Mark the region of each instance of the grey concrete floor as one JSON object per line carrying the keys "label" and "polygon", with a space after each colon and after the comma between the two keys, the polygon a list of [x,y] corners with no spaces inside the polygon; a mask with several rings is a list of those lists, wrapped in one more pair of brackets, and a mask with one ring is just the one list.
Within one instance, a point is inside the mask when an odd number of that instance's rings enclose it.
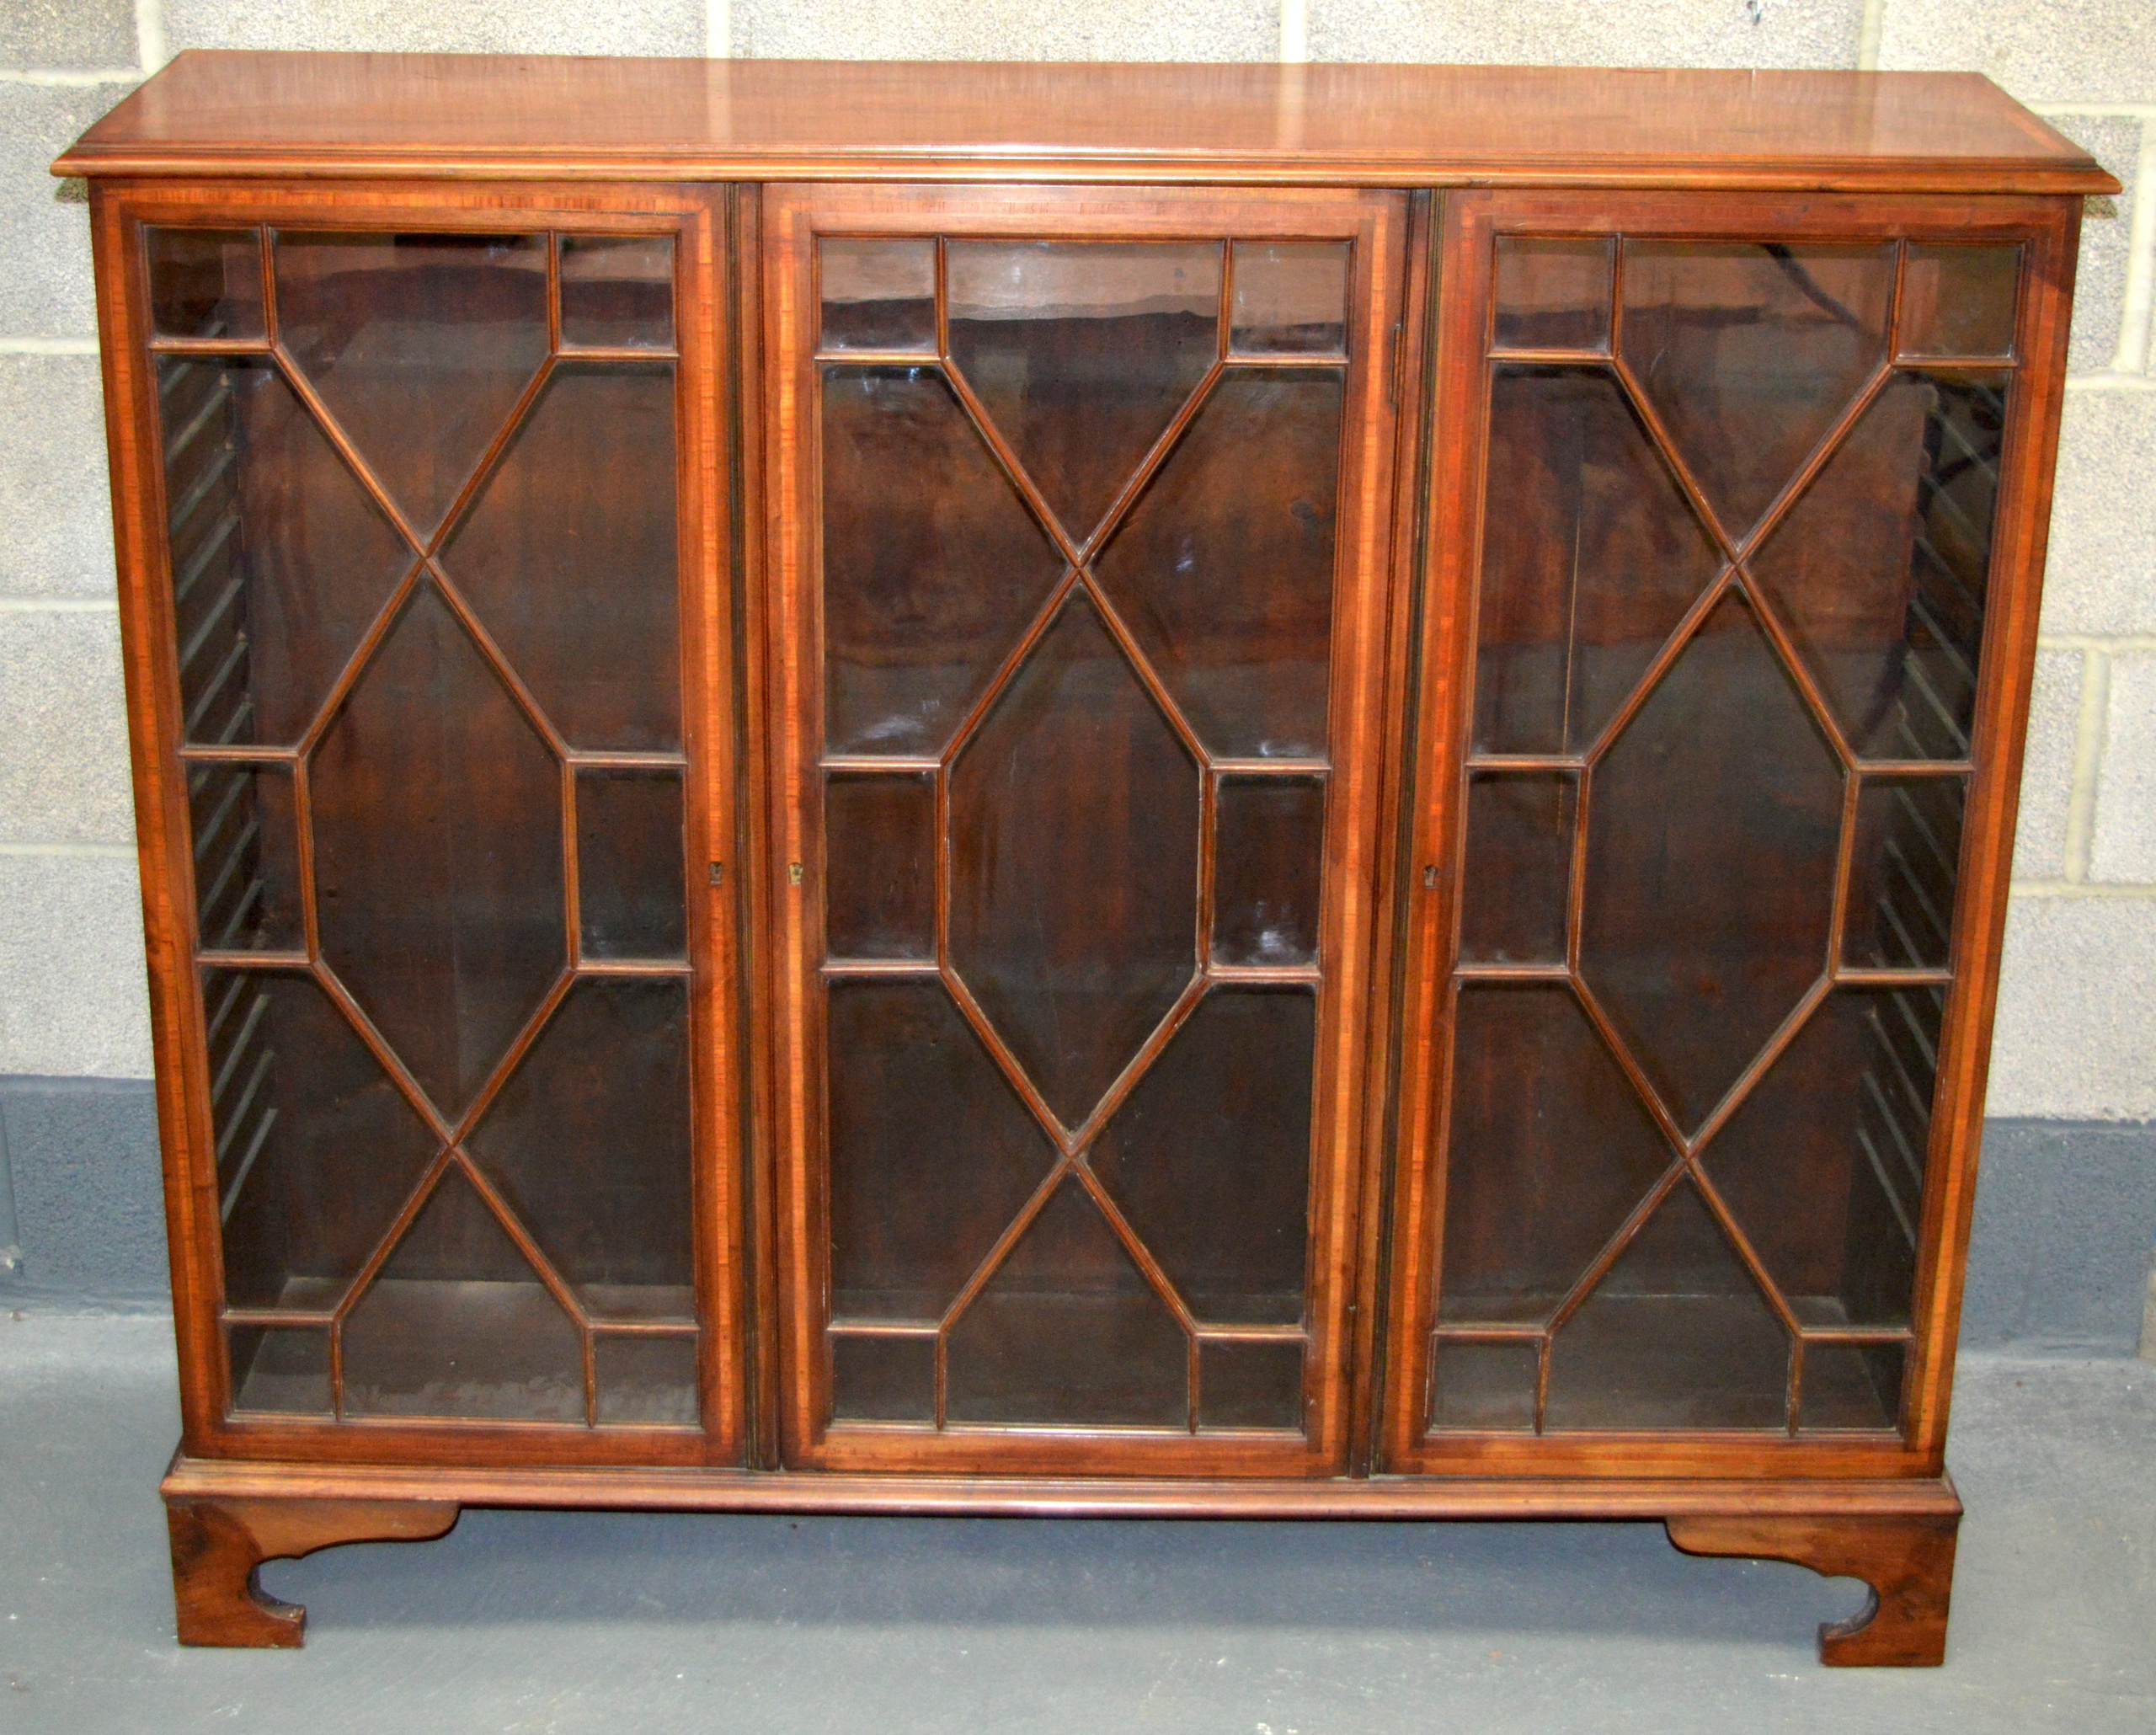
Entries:
{"label": "grey concrete floor", "polygon": [[1813,1660],[1812,1629],[1860,1605],[1862,1588],[1783,1565],[1688,1559],[1653,1524],[1364,1524],[734,1518],[471,1512],[439,1543],[345,1548],[266,1569],[269,1588],[310,1608],[309,1642],[299,1653],[184,1652],[175,1647],[157,1480],[177,1432],[168,1323],[160,1319],[0,1315],[0,1731],[1183,1731],[1289,1735],[1448,1731],[2156,1731],[2156,1364],[1965,1359],[1950,1461],[1967,1503],[1948,1663],[1940,1671],[1825,1671]]}

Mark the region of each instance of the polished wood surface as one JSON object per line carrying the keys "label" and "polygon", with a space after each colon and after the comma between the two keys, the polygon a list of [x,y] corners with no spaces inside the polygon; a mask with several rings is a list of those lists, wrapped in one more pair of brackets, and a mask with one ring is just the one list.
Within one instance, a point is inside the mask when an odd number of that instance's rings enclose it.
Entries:
{"label": "polished wood surface", "polygon": [[1899,1516],[1855,1515],[1839,1510],[1828,1514],[1774,1515],[1764,1513],[1671,1515],[1666,1524],[1673,1544],[1690,1554],[1786,1560],[1831,1577],[1855,1577],[1865,1581],[1871,1594],[1866,1608],[1846,1621],[1822,1623],[1818,1634],[1821,1660],[1830,1666],[1940,1667],[1944,1662],[1959,1514],[1929,1513]]}
{"label": "polished wood surface", "polygon": [[299,1498],[200,1496],[168,1497],[167,1508],[174,1580],[178,1638],[182,1644],[209,1647],[296,1648],[303,1642],[304,1608],[268,1595],[259,1584],[259,1569],[268,1560],[302,1556],[323,1547],[361,1541],[433,1540],[448,1532],[460,1514],[458,1504],[437,1498]]}
{"label": "polished wood surface", "polygon": [[[93,128],[56,167],[93,178],[93,221],[185,1454],[165,1483],[185,1643],[293,1645],[299,1612],[253,1585],[259,1562],[340,1541],[440,1534],[462,1504],[1070,1515],[1658,1518],[1693,1552],[1774,1556],[1866,1579],[1876,1608],[1822,1641],[1833,1663],[1936,1663],[1961,1508],[1941,1472],[2083,194],[2117,190],[2097,165],[1980,77],[1374,67],[867,65],[189,54]],[[334,748],[357,719],[402,740],[420,706],[383,709],[354,673],[435,593],[491,675],[449,709],[499,713],[481,757],[505,769],[434,809],[515,842],[513,703],[540,731],[566,824],[533,830],[525,901],[568,912],[564,957],[533,963],[555,1006],[574,974],[686,980],[693,1154],[686,1198],[624,1195],[610,1207],[638,1253],[686,1236],[627,1321],[534,1233],[490,1240],[489,1102],[536,1037],[519,1026],[505,1059],[464,1078],[454,1041],[388,1006],[406,942],[380,899],[355,937],[320,905],[340,871],[376,889],[401,873],[384,790],[335,790]],[[589,542],[641,545],[608,424],[618,392],[505,494],[492,569],[458,554],[463,470],[383,446],[397,417],[314,381],[323,231],[442,259],[474,234],[545,271],[547,366],[651,368],[648,296],[572,261],[662,235],[674,248],[677,646],[651,622],[640,652],[680,670],[679,714],[562,645],[492,636],[503,599],[560,586],[568,559],[538,528],[554,510]],[[1635,861],[1607,890],[1582,954],[1591,798],[1713,605],[1780,660],[1817,734],[1812,804],[1745,805],[1733,767],[1766,739],[1748,713],[1705,777],[1732,833],[1707,841],[1713,875],[1740,872],[1758,833],[1773,895],[1710,911],[1746,981],[1817,942],[1789,862],[1832,884],[1833,962],[1764,1038],[1684,1009],[1652,1078],[1637,1058],[1556,1081],[1587,1117],[1639,1116],[1665,1162],[1609,1233],[1545,1132],[1449,1201],[1448,1115],[1470,1086],[1540,1114],[1556,1101],[1499,1050],[1456,1059],[1462,988],[1579,997],[1588,1048],[1625,1040],[1589,991],[1677,907]],[[831,1333],[834,1182],[825,1159],[833,984],[888,997],[948,977],[952,1032],[994,1057],[1043,1166],[1018,1207],[857,1195],[852,1244],[929,1248],[932,1284],[1048,1220],[1051,1197],[1097,1208],[1182,1336],[1129,1340],[1184,1381],[1187,1409],[1053,1413],[1042,1358],[1017,1337],[955,1391],[939,1348],[920,1415],[833,1417],[834,1344],[922,1344],[963,1314],[874,1313]],[[288,1356],[382,1278],[392,1354],[431,1354],[426,1274],[392,1272],[371,1231],[356,1285],[324,1302],[286,1247],[353,1241],[343,1225],[233,1216],[219,1084],[256,1063],[204,1002],[215,980],[315,981],[424,1129],[423,1179],[338,1177],[318,1197],[391,1187],[392,1234],[446,1175],[471,1194],[439,1247],[476,1270],[467,1343],[510,1361],[567,1317],[584,1332],[581,1369],[469,1413],[363,1414],[277,1402],[318,1378]],[[278,722],[235,742],[205,740],[202,665],[227,643],[173,595],[203,379],[288,375],[328,435],[285,462],[294,494],[363,489],[406,548],[380,595],[294,592],[348,636],[309,663],[264,627],[258,693]],[[1765,1087],[1803,1015],[1844,990],[1923,991],[1936,1009],[1913,1263],[1861,1321],[1844,1279],[1848,1156],[1813,1129],[1748,1206],[1710,1142]],[[1775,563],[1832,438],[1870,426],[1905,451],[1934,404],[1998,479],[1980,642],[1948,647],[1969,678],[1942,747],[1883,761],[1833,658],[1880,661],[1908,642],[1900,595],[1836,587],[1892,542],[1900,472],[1858,478]],[[1311,1000],[1306,1171],[1288,1140],[1223,1139],[1176,1187],[1118,1193],[1114,1119],[1220,988]],[[1033,942],[953,879],[1038,889],[1053,974],[1075,980],[1095,886],[1091,833],[1059,829],[1059,801],[1198,886],[1195,958],[1135,1049],[1123,1032],[1074,1038],[1044,1004],[975,993]],[[1448,1266],[1511,1279],[1522,1232],[1592,1244],[1569,1309],[1665,1200],[1689,1207],[1675,1268],[1719,1246],[1735,1277],[1704,1309],[1633,1284],[1566,1427],[1540,1429],[1559,1321],[1438,1316]],[[1859,957],[1867,777],[1965,792],[1923,953]],[[1135,257],[1013,318],[960,314],[946,273],[1133,244],[1254,260],[1194,378],[1187,298],[1135,289]],[[917,391],[942,369],[985,456],[828,499],[834,424],[823,374]],[[1856,394],[1771,451],[1730,437],[1759,356],[1747,269],[1886,358],[1780,346]],[[1483,739],[1477,663],[1486,643],[1616,659],[1601,685],[1570,686],[1555,740]],[[963,770],[1033,662],[1088,691],[1091,753]],[[1531,1417],[1484,1427],[1472,1412],[1432,1425],[1433,1327],[1440,1343],[1521,1354],[1541,1334]],[[595,1427],[609,1344],[686,1345],[692,1305],[702,1412]],[[1561,611],[1572,471],[1634,515],[1573,564],[1657,568]],[[1292,1070],[1209,1037],[1219,1058],[1155,1105],[1190,1124]],[[192,842],[227,811],[254,815],[261,902],[232,916]],[[1689,793],[1657,755],[1686,750],[1682,729],[1655,737],[1625,823],[1656,835]],[[920,1092],[857,1091],[881,1118],[869,1169],[918,1160]],[[1007,478],[1025,537],[965,531],[979,558],[940,592],[931,569]],[[926,695],[963,723],[893,755],[875,734]],[[1329,659],[1300,537],[1337,522]],[[867,575],[828,636],[817,590],[828,544]],[[679,830],[686,923],[638,901]],[[606,1063],[579,1073],[564,1145],[590,1156]],[[1241,467],[1174,466],[1218,403]],[[1262,1193],[1271,1250],[1206,1243]],[[1113,898],[1100,923],[1123,956],[1166,955]],[[1669,260],[1705,245],[1753,258],[1688,287]],[[1189,771],[1202,816],[1178,831],[1154,796]],[[470,273],[498,347],[516,286]],[[385,275],[382,329],[436,344]],[[1596,321],[1661,320],[1651,359]],[[1786,1376],[1757,1353],[1764,1321],[1798,1346]],[[1244,1407],[1208,1423],[1209,1355]],[[318,530],[341,556],[369,547],[350,512]],[[1486,553],[1523,588],[1485,617]],[[894,840],[932,836],[932,859],[894,874]],[[1577,283],[1617,271],[1604,311],[1582,316]],[[1492,359],[1520,381],[1493,434]],[[660,739],[593,745],[580,731],[655,727]],[[1860,1366],[1866,1346],[1902,1358],[1898,1385]],[[1229,525],[1209,568],[1188,531]]]}
{"label": "polished wood surface", "polygon": [[188,51],[90,131],[57,166],[66,174],[555,176],[670,179],[1255,179],[1396,186],[1477,183],[2114,193],[2120,188],[2088,155],[1977,74],[1672,71],[1321,65],[900,64]]}

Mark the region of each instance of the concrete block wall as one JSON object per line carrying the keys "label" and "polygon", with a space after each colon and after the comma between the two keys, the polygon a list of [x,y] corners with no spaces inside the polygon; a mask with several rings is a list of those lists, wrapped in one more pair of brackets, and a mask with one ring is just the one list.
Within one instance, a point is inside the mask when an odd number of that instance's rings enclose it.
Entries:
{"label": "concrete block wall", "polygon": [[[0,24],[0,1250],[21,1236],[24,1280],[99,1285],[95,1234],[44,1220],[68,1198],[140,1201],[153,1157],[141,1109],[149,1060],[119,683],[87,228],[79,190],[51,182],[44,166],[68,140],[173,53],[192,46],[780,56],[1408,61],[1982,70],[2084,144],[2127,184],[2088,211],[2045,618],[1991,1100],[1993,1120],[1969,1327],[1975,1337],[2116,1344],[2133,1329],[2071,1272],[2047,1315],[2045,1284],[2097,1224],[2123,1239],[2094,1265],[2143,1263],[2155,1206],[2156,1034],[2156,374],[2150,366],[2156,286],[2156,8],[2147,0],[1576,0],[1561,8],[1488,0],[1231,0],[1175,9],[1145,0],[10,0]],[[105,1288],[157,1287],[156,1263],[109,1221]],[[118,1215],[153,1240],[156,1220],[131,1207]],[[91,1180],[102,1166],[131,1166],[129,1184]],[[82,1187],[55,1187],[52,1164],[81,1170]]]}

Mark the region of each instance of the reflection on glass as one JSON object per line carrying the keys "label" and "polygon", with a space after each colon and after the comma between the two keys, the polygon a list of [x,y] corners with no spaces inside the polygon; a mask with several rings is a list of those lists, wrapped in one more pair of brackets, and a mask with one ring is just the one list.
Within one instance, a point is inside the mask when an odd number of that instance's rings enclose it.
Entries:
{"label": "reflection on glass", "polygon": [[226,765],[194,765],[187,774],[200,950],[303,952],[306,939],[301,904],[297,830],[292,777],[286,768]]}
{"label": "reflection on glass", "polygon": [[333,1412],[328,1332],[325,1329],[265,1329],[251,1327],[232,1327],[227,1332],[233,1412],[296,1415],[326,1419]]}
{"label": "reflection on glass", "polygon": [[1899,1343],[1844,1343],[1811,1341],[1805,1345],[1799,1426],[1805,1431],[1854,1430],[1892,1430],[1898,1426],[1905,1353]]}
{"label": "reflection on glass", "polygon": [[1048,1173],[1055,1153],[937,981],[873,980],[833,982],[829,990],[826,1028],[831,1316],[937,1322]]}
{"label": "reflection on glass", "polygon": [[1893,277],[1894,247],[1627,239],[1624,246],[1622,352],[1730,537],[1742,537],[1787,484],[1885,355]]}
{"label": "reflection on glass", "polygon": [[949,959],[995,1028],[1065,1126],[1079,1126],[1169,1010],[1193,973],[1200,798],[1198,770],[1083,596],[1069,602],[963,750],[951,774]]}
{"label": "reflection on glass", "polygon": [[823,555],[826,745],[834,752],[904,755],[938,752],[1046,601],[1064,569],[1059,558],[974,430],[940,374],[933,369],[830,366],[823,377]]}
{"label": "reflection on glass", "polygon": [[1535,1421],[1535,1395],[1540,1355],[1538,1341],[1508,1343],[1441,1337],[1436,1341],[1430,1396],[1429,1425],[1433,1429],[1481,1431],[1533,1429]]}
{"label": "reflection on glass", "polygon": [[1495,369],[1492,386],[1474,725],[1477,750],[1508,753],[1580,751],[1593,743],[1719,569],[1720,558],[1612,374],[1600,368],[1505,366]]}
{"label": "reflection on glass", "polygon": [[1911,243],[1906,248],[1899,323],[1901,354],[1913,357],[2008,357],[2013,353],[2015,318],[2021,260],[2020,246]]}
{"label": "reflection on glass", "polygon": [[1301,1429],[1302,1424],[1305,1346],[1301,1342],[1212,1339],[1200,1341],[1198,1422],[1201,1429],[1232,1428]]}
{"label": "reflection on glass", "polygon": [[1188,1417],[1187,1339],[1166,1303],[1155,1292],[1075,1177],[1063,1182],[950,1332],[947,1342],[947,1413],[953,1423],[1187,1426]]}
{"label": "reflection on glass", "polygon": [[821,305],[820,349],[825,351],[932,351],[936,349],[935,294],[935,242],[918,238],[869,238],[830,237],[818,243],[818,265]]}
{"label": "reflection on glass", "polygon": [[600,1333],[593,1342],[597,1419],[598,1424],[691,1427],[697,1425],[697,1341],[693,1335],[619,1336]]}
{"label": "reflection on glass", "polygon": [[833,1332],[830,1336],[832,1416],[837,1421],[877,1421],[932,1423],[935,1418],[935,1378],[936,1337],[932,1335],[854,1334]]}
{"label": "reflection on glass", "polygon": [[1580,971],[1679,1127],[1696,1129],[1825,969],[1844,787],[1838,764],[1750,611],[1733,595],[1719,604],[1596,768],[1591,789]]}
{"label": "reflection on glass", "polygon": [[1921,988],[1895,990],[1843,990],[1829,996],[1705,1153],[1706,1172],[1801,1323],[1808,1326],[1900,1327],[1909,1321],[1935,1071],[1941,990]]}
{"label": "reflection on glass", "polygon": [[674,243],[670,236],[563,236],[560,241],[559,275],[561,341],[566,346],[667,350],[674,347]]}
{"label": "reflection on glass", "polygon": [[1863,757],[1966,759],[1970,750],[2005,421],[2008,376],[2001,373],[1943,376],[1911,371],[1894,375],[1752,562],[1753,573],[1796,637],[1853,749]]}
{"label": "reflection on glass", "polygon": [[1217,785],[1212,958],[1216,964],[1263,965],[1309,964],[1317,958],[1326,787],[1320,779],[1223,777]]}
{"label": "reflection on glass", "polygon": [[1964,800],[1962,779],[1945,777],[1865,779],[1860,792],[1844,930],[1844,958],[1847,964],[1867,967],[1944,969],[1950,961],[1952,916],[1961,846]]}
{"label": "reflection on glass", "polygon": [[608,959],[679,959],[687,953],[681,776],[677,772],[582,769],[576,778],[579,912],[582,949],[587,957]]}
{"label": "reflection on glass", "polygon": [[1460,958],[1464,962],[1561,964],[1565,960],[1577,782],[1565,775],[1493,776],[1471,775],[1468,785],[1466,855],[1461,891]]}
{"label": "reflection on glass", "polygon": [[1200,1324],[1300,1323],[1304,1311],[1315,1000],[1309,990],[1215,990],[1210,992],[1101,1134],[1090,1155],[1091,1168]]}
{"label": "reflection on glass", "polygon": [[312,792],[318,922],[323,954],[443,1113],[458,1112],[495,1068],[566,961],[560,771],[556,760],[431,585],[424,585],[371,657],[314,755]]}
{"label": "reflection on glass", "polygon": [[415,558],[270,361],[167,357],[157,364],[165,452],[165,488],[184,740],[203,745],[294,745],[306,730],[347,659]]}
{"label": "reflection on glass", "polygon": [[205,230],[147,227],[143,232],[148,270],[152,328],[159,337],[244,340],[264,339],[260,234],[256,230]]}
{"label": "reflection on glass", "polygon": [[825,782],[825,955],[836,958],[932,958],[935,948],[935,788],[932,773],[877,777],[832,776]]}
{"label": "reflection on glass", "polygon": [[451,1167],[342,1327],[344,1414],[524,1419],[579,1423],[586,1420],[581,1332],[548,1291],[460,1171]]}
{"label": "reflection on glass", "polygon": [[1584,1304],[1556,1332],[1551,1350],[1545,1425],[1550,1430],[1696,1428],[1780,1429],[1786,1426],[1790,1341],[1689,1183],[1680,1182]]}
{"label": "reflection on glass", "polygon": [[947,245],[949,343],[953,360],[1065,527],[1074,538],[1085,538],[1212,366],[1217,355],[1222,257],[1218,243],[954,241]]}
{"label": "reflection on glass", "polygon": [[1234,243],[1230,346],[1235,355],[1345,355],[1347,334],[1347,301],[1350,249],[1346,243],[1240,242]]}
{"label": "reflection on glass", "polygon": [[1614,240],[1608,238],[1579,238],[1502,235],[1496,238],[1493,341],[1495,350],[1607,351],[1609,342]]}
{"label": "reflection on glass", "polygon": [[224,1299],[232,1306],[323,1311],[334,1307],[390,1226],[438,1149],[435,1140],[319,986],[302,974],[210,969],[202,974],[203,1012],[222,1240]]}
{"label": "reflection on glass", "polygon": [[285,347],[418,533],[430,535],[532,378],[548,350],[546,243],[543,237],[360,233],[312,234],[280,232],[274,248],[280,325]]}
{"label": "reflection on glass", "polygon": [[680,979],[600,979],[576,983],[499,1093],[467,1143],[469,1151],[591,1317],[693,1318],[687,985]]}
{"label": "reflection on glass", "polygon": [[1344,371],[1236,368],[1219,380],[1198,416],[1096,564],[1101,584],[1199,738],[1214,754],[1253,757],[1319,756],[1325,752]]}
{"label": "reflection on glass", "polygon": [[1674,1159],[1567,988],[1561,986],[1464,986],[1457,1003],[1439,1315],[1445,1324],[1545,1323]]}
{"label": "reflection on glass", "polygon": [[590,750],[664,750],[680,747],[674,368],[667,364],[585,363],[558,366],[447,545],[442,564],[568,745]]}

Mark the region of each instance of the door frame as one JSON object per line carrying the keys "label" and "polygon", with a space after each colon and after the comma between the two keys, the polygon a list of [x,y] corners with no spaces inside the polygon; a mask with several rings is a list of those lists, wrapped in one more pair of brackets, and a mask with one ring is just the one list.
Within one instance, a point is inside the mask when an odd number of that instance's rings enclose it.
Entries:
{"label": "door frame", "polygon": [[[1437,318],[1430,390],[1438,443],[1428,481],[1430,600],[1420,632],[1417,713],[1410,723],[1412,874],[1402,908],[1397,1147],[1377,1461],[1391,1473],[1490,1476],[1936,1476],[1940,1474],[2035,649],[2079,219],[2076,202],[2041,197],[1526,190],[1448,194],[1438,244],[1446,297]],[[1753,1432],[1435,1433],[1426,1428],[1442,1236],[1469,723],[1472,713],[1487,420],[1494,243],[1499,232],[1588,238],[1620,233],[1700,240],[2014,241],[2025,248],[1980,673],[1947,998],[1931,1120],[1899,1440],[1883,1433],[1841,1437]]]}
{"label": "door frame", "polygon": [[[419,1465],[725,1465],[741,1462],[746,1434],[744,1292],[740,1278],[740,1048],[733,1011],[739,942],[732,908],[691,864],[728,857],[736,804],[735,670],[728,492],[720,460],[729,347],[722,322],[730,299],[723,187],[591,184],[149,179],[93,182],[92,203],[122,629],[167,1214],[181,1373],[183,1450],[190,1456]],[[160,428],[142,228],[166,225],[387,232],[665,233],[675,237],[676,483],[691,1019],[691,1186],[702,1414],[698,1426],[661,1427],[419,1418],[328,1420],[230,1412],[218,1193],[197,942]],[[216,353],[218,340],[160,345]]]}
{"label": "door frame", "polygon": [[[755,973],[759,1193],[770,1203],[759,1294],[771,1307],[760,1337],[763,1401],[775,1408],[771,1449],[787,1467],[830,1471],[1267,1476],[1339,1474],[1348,1467],[1358,1306],[1358,1221],[1365,1188],[1372,964],[1390,939],[1385,721],[1404,640],[1396,538],[1398,371],[1417,342],[1404,325],[1410,201],[1403,194],[1348,190],[790,184],[765,188],[753,218],[761,286],[744,284],[744,318],[761,322],[760,395],[744,403],[744,421],[761,408],[762,571],[748,580],[754,679],[747,754],[765,785],[754,805],[766,834],[755,853],[759,932],[770,943]],[[825,1194],[820,800],[822,703],[815,238],[825,233],[1102,239],[1344,238],[1354,245],[1334,619],[1329,784],[1315,1100],[1305,1406],[1309,1432],[1195,1433],[1183,1429],[831,1423],[825,1331],[829,1287]]]}

